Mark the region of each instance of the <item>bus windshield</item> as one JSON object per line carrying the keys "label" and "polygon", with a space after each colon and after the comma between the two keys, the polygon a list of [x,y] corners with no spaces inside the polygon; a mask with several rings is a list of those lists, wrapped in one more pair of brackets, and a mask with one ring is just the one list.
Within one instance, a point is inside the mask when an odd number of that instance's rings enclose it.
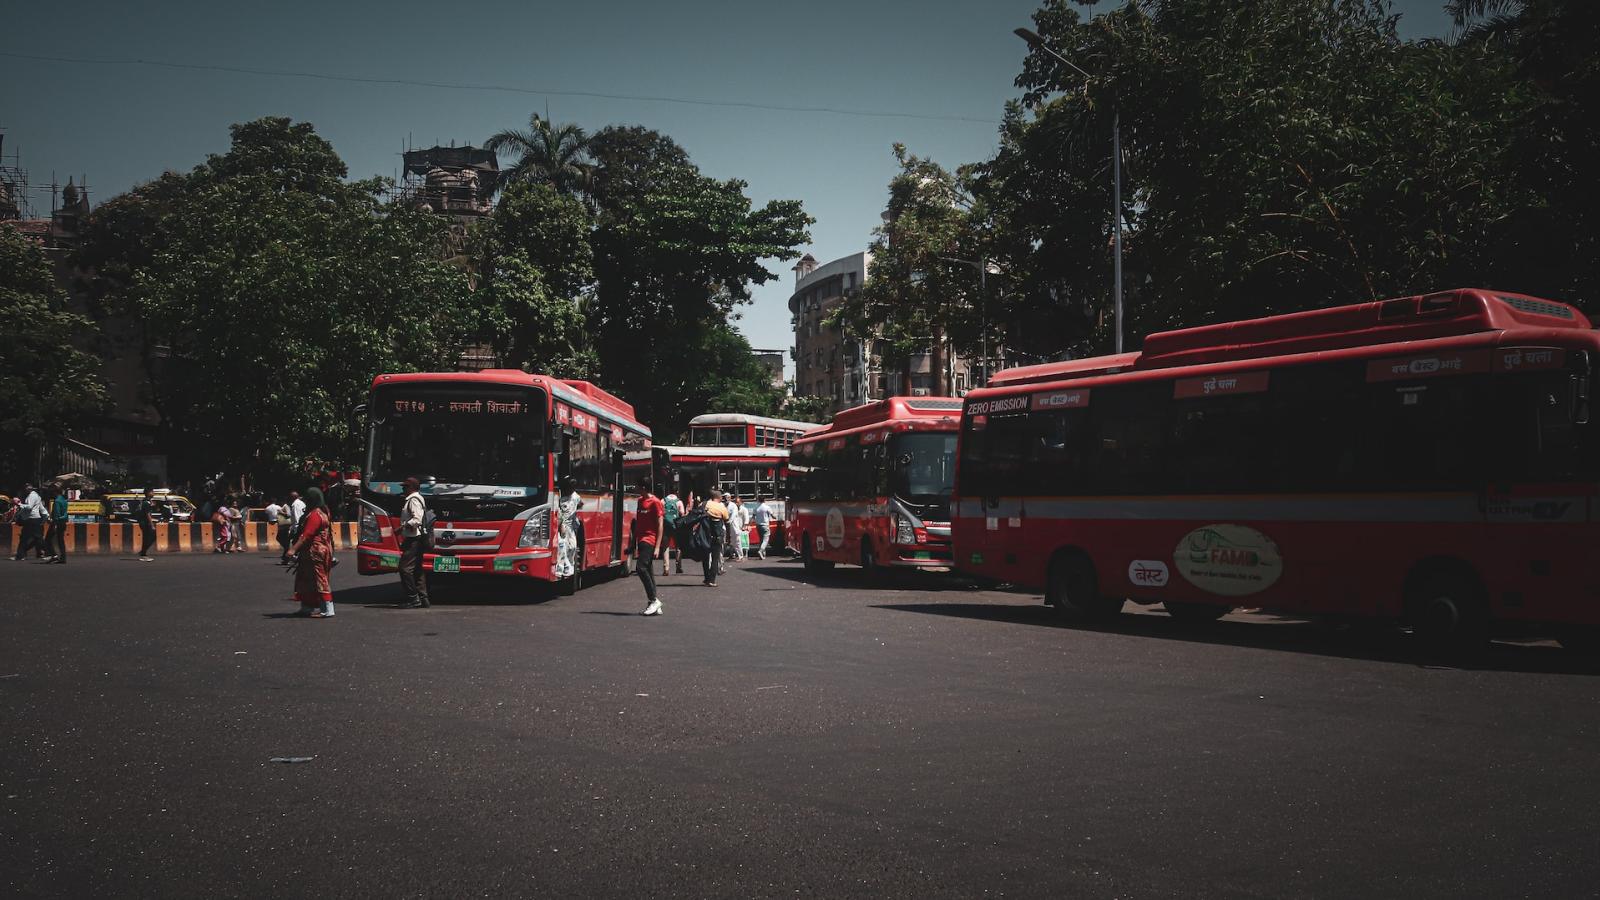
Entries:
{"label": "bus windshield", "polygon": [[894,495],[904,501],[920,506],[947,502],[952,494],[955,466],[956,434],[952,432],[907,432],[894,435],[890,442],[891,477],[890,486]]}
{"label": "bus windshield", "polygon": [[542,498],[547,485],[546,398],[540,389],[460,383],[435,384],[402,384],[376,391],[370,409],[372,428],[367,471],[372,482],[400,482],[410,475],[435,482],[434,493],[488,494],[504,497]]}

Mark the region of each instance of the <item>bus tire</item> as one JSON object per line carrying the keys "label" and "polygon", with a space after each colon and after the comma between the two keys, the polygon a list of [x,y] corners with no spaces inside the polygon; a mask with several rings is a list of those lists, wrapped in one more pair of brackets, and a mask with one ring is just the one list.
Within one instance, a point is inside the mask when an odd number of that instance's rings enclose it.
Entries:
{"label": "bus tire", "polygon": [[868,579],[874,579],[883,573],[875,554],[868,539],[862,539],[860,551],[860,565]]}
{"label": "bus tire", "polygon": [[1201,603],[1166,600],[1161,602],[1171,618],[1178,621],[1195,623],[1212,622],[1231,612],[1232,607]]}
{"label": "bus tire", "polygon": [[1120,612],[1123,602],[1121,598],[1107,598],[1099,592],[1097,576],[1092,563],[1086,556],[1076,552],[1059,553],[1052,561],[1047,576],[1046,603],[1054,607],[1058,616],[1080,621],[1098,621],[1110,618]]}
{"label": "bus tire", "polygon": [[807,571],[814,574],[818,574],[831,571],[835,564],[831,561],[825,561],[816,559],[813,554],[811,538],[809,534],[802,535],[801,553],[803,564]]}
{"label": "bus tire", "polygon": [[1470,653],[1482,650],[1488,642],[1489,622],[1487,595],[1478,579],[1462,566],[1450,565],[1421,570],[1410,579],[1406,593],[1405,612],[1414,633],[1427,651],[1450,654]]}
{"label": "bus tire", "polygon": [[573,574],[559,582],[559,593],[563,596],[573,596],[581,589],[584,570],[584,561],[583,554],[579,553],[575,563]]}

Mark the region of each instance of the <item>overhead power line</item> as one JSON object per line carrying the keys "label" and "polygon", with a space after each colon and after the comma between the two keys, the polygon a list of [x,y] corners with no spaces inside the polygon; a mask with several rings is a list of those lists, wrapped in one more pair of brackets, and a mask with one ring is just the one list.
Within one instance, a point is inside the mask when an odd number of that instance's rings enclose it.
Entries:
{"label": "overhead power line", "polygon": [[997,120],[952,114],[930,114],[901,111],[854,109],[824,106],[792,105],[698,98],[627,94],[590,91],[539,89],[508,85],[443,82],[425,80],[339,75],[317,72],[187,63],[131,58],[99,58],[30,54],[0,51],[0,57],[37,61],[82,64],[134,66],[281,77],[289,77],[353,83],[423,87],[452,90],[491,91],[543,96],[577,97],[789,112],[814,113],[873,118],[888,117],[935,121],[960,122],[997,126],[1001,123]]}

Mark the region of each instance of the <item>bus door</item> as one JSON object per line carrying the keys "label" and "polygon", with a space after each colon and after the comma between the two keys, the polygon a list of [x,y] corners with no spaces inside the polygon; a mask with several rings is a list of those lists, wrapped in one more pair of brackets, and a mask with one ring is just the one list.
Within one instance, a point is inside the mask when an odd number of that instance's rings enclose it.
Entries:
{"label": "bus door", "polygon": [[624,452],[619,449],[613,451],[613,465],[614,479],[611,487],[613,494],[612,525],[612,547],[610,559],[614,562],[623,559],[625,497],[624,490]]}

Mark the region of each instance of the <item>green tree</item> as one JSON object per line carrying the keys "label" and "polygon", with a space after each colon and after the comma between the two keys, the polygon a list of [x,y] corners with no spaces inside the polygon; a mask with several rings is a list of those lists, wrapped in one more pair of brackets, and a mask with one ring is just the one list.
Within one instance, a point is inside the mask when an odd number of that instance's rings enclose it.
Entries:
{"label": "green tree", "polygon": [[[1008,109],[998,156],[975,174],[994,206],[1027,298],[1051,295],[1103,311],[1109,304],[1109,156],[1112,116],[1120,111],[1125,170],[1127,334],[1133,347],[1148,331],[1500,280],[1496,262],[1508,258],[1497,225],[1510,211],[1539,205],[1541,198],[1513,176],[1518,164],[1508,135],[1527,108],[1526,92],[1507,88],[1506,69],[1480,50],[1399,41],[1387,0],[1255,0],[1140,0],[1085,21],[1065,0],[1049,0],[1035,15],[1036,28],[1048,44],[1091,74],[1087,80],[1038,49],[1030,53],[1018,81],[1025,103]],[[1105,350],[1110,342],[1109,326],[1091,331],[1088,349]]]}
{"label": "green tree", "polygon": [[886,222],[876,230],[871,248],[873,263],[867,282],[856,296],[846,298],[830,319],[858,338],[878,338],[885,366],[900,366],[904,380],[910,377],[909,363],[914,354],[929,352],[935,395],[948,395],[954,387],[948,381],[947,349],[972,356],[984,346],[985,307],[977,265],[987,263],[992,250],[988,245],[988,207],[984,200],[974,197],[963,174],[952,173],[932,160],[910,154],[903,144],[895,144],[894,151],[900,170],[890,183]]}
{"label": "green tree", "polygon": [[95,357],[76,346],[93,331],[89,319],[68,311],[66,297],[55,282],[50,263],[42,251],[11,228],[0,224],[0,320],[8,324],[0,359],[0,463],[8,480],[29,477],[29,449],[42,439],[70,434],[73,427],[105,408],[106,396]]}
{"label": "green tree", "polygon": [[773,201],[758,210],[744,193],[745,182],[703,177],[671,140],[651,132],[630,129],[610,132],[602,144],[597,225],[592,240],[595,256],[596,289],[587,316],[604,383],[634,403],[644,421],[663,434],[676,434],[715,397],[735,398],[758,408],[737,410],[756,413],[776,408],[780,395],[770,387],[765,371],[750,358],[749,345],[728,325],[750,299],[750,286],[777,278],[762,264],[764,258],[794,259],[811,223],[798,201]]}
{"label": "green tree", "polygon": [[487,139],[485,148],[499,155],[512,157],[514,161],[508,169],[503,170],[500,184],[505,185],[528,181],[546,185],[563,194],[571,195],[585,192],[591,184],[593,172],[587,149],[589,138],[583,128],[571,123],[555,125],[535,112],[530,115],[527,129],[503,129]]}
{"label": "green tree", "polygon": [[[480,310],[468,293],[467,274],[439,259],[447,223],[437,216],[381,203],[385,181],[346,182],[344,163],[310,125],[270,117],[232,127],[233,146],[184,175],[118,204],[91,225],[83,256],[120,277],[104,286],[106,296],[138,314],[152,343],[148,371],[167,446],[178,472],[250,472],[261,478],[287,478],[309,461],[352,461],[360,440],[347,426],[347,414],[379,372],[453,368],[465,341],[482,330]],[[142,241],[125,234],[117,222],[150,222],[153,241]]]}
{"label": "green tree", "polygon": [[482,258],[480,296],[486,334],[506,365],[566,377],[589,377],[597,364],[585,335],[584,308],[593,284],[593,254],[588,240],[594,224],[586,205],[543,184],[522,181],[505,189],[495,210],[476,236]]}

